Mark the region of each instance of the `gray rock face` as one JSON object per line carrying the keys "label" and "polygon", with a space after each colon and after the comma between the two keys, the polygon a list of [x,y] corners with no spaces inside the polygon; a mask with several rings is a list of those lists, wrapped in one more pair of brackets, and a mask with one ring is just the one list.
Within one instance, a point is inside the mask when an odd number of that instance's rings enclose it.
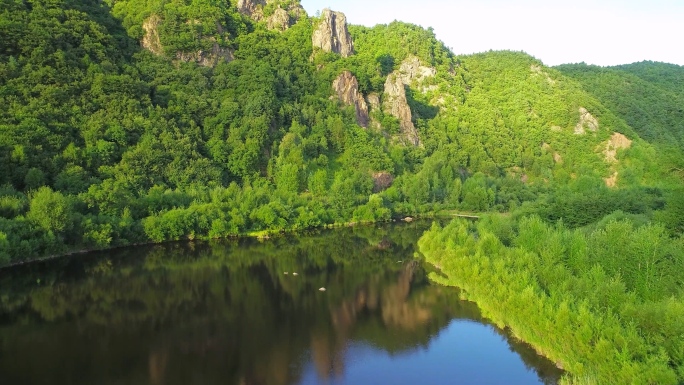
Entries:
{"label": "gray rock face", "polygon": [[236,6],[239,12],[249,17],[254,17],[258,13],[262,15],[264,14],[259,11],[266,5],[266,0],[238,0]]}
{"label": "gray rock face", "polygon": [[[301,17],[307,15],[302,6],[297,2],[289,2],[286,4],[279,3],[286,3],[281,0],[238,0],[236,6],[239,12],[249,17],[258,22],[265,20],[269,29],[274,30],[284,31],[297,22]],[[279,5],[270,16],[266,17],[263,10],[265,6],[274,3]]]}
{"label": "gray rock face", "polygon": [[143,23],[143,29],[145,30],[145,34],[141,42],[142,47],[148,50],[156,55],[163,55],[163,48],[161,44],[159,35],[158,30],[161,20],[157,15],[153,15],[146,19]]}
{"label": "gray rock face", "polygon": [[268,29],[273,30],[285,31],[289,28],[291,24],[291,20],[290,16],[287,11],[281,8],[277,8],[271,16],[267,20],[267,25]]}
{"label": "gray rock face", "polygon": [[385,112],[394,116],[399,119],[402,136],[408,144],[415,146],[420,146],[421,144],[417,130],[412,121],[412,114],[407,99],[405,89],[405,85],[401,77],[394,73],[389,75],[384,87],[385,97]]}
{"label": "gray rock face", "polygon": [[354,52],[353,42],[348,30],[347,25],[346,17],[343,13],[332,11],[326,8],[322,13],[321,18],[322,20],[313,34],[312,41],[314,48],[319,48],[326,52],[333,52],[339,54],[343,57],[351,56]]}
{"label": "gray rock face", "polygon": [[420,82],[426,78],[435,76],[437,72],[435,68],[423,66],[421,63],[419,58],[414,56],[410,56],[403,61],[400,67],[398,74],[401,78],[405,85],[409,85],[418,82]]}
{"label": "gray rock face", "polygon": [[380,171],[382,172],[377,172],[373,174],[374,185],[373,192],[377,193],[385,190],[391,186],[394,180],[393,175],[385,171]]}
{"label": "gray rock face", "polygon": [[579,107],[579,114],[580,116],[579,121],[575,128],[574,133],[578,135],[582,135],[585,134],[587,129],[590,131],[595,132],[599,129],[599,123],[597,119],[583,107]]}
{"label": "gray rock face", "polygon": [[355,107],[357,124],[364,128],[368,127],[369,120],[368,107],[362,95],[358,90],[358,79],[349,71],[344,71],[333,81],[333,88],[336,93],[339,100],[345,105]]}
{"label": "gray rock face", "polygon": [[367,96],[367,100],[371,110],[380,109],[381,107],[380,96],[376,93],[372,93]]}
{"label": "gray rock face", "polygon": [[413,56],[403,61],[399,70],[395,71],[389,75],[385,83],[384,94],[384,111],[394,116],[399,120],[403,138],[409,144],[416,146],[422,146],[417,130],[412,121],[412,114],[407,100],[405,87],[411,85],[417,84],[429,77],[433,77],[436,73],[436,69],[422,65],[417,57]]}

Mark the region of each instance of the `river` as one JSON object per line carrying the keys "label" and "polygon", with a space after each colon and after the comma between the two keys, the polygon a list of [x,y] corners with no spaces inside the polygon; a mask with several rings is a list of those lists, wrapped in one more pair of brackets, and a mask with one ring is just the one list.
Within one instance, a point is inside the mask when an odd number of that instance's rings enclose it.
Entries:
{"label": "river", "polygon": [[416,252],[416,241],[429,225],[428,221],[326,230],[259,241],[252,239],[171,243],[84,254],[0,270],[0,383],[29,385],[132,384],[170,385],[181,384],[502,384],[556,384],[563,372],[530,348],[484,320],[475,304],[460,300],[458,290],[431,284],[426,275],[432,270]]}

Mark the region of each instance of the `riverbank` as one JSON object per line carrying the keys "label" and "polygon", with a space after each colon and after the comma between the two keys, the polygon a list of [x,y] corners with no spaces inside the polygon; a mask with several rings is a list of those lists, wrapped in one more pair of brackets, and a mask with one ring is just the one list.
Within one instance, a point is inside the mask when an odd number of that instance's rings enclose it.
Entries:
{"label": "riverbank", "polygon": [[[419,248],[428,262],[439,268],[442,274],[432,274],[430,278],[439,284],[460,287],[466,299],[476,302],[485,316],[502,328],[506,327],[517,337],[526,342],[568,372],[562,384],[679,384],[684,377],[684,326],[680,323],[684,316],[684,302],[679,281],[670,277],[681,274],[681,266],[671,266],[668,261],[682,263],[681,239],[671,239],[656,225],[648,225],[638,228],[627,222],[613,222],[588,234],[578,230],[565,229],[562,225],[549,225],[534,217],[521,219],[520,224],[501,216],[488,216],[475,224],[456,220],[444,228],[434,227],[419,240]],[[650,254],[656,259],[647,260]]]}

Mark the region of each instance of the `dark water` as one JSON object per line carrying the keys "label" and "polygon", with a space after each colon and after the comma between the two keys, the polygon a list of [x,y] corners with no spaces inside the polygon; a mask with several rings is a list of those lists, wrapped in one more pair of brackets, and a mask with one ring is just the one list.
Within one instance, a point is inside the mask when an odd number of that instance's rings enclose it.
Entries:
{"label": "dark water", "polygon": [[288,236],[263,242],[253,240],[171,244],[89,254],[0,271],[0,384],[275,384],[555,384],[561,373],[552,364],[481,319],[475,304],[459,300],[457,290],[430,284],[414,245],[428,223],[405,224],[325,231],[308,235]]}

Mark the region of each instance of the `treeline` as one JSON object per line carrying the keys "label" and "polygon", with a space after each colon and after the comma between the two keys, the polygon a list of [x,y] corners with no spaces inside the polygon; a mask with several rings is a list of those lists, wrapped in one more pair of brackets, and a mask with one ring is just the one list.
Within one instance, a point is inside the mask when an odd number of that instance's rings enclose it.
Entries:
{"label": "treeline", "polygon": [[126,191],[95,188],[75,196],[43,187],[31,192],[29,198],[19,193],[6,191],[1,203],[4,217],[0,219],[0,261],[5,264],[27,260],[37,256],[64,253],[74,248],[97,249],[139,243],[186,239],[202,239],[237,236],[266,230],[272,232],[307,229],[335,223],[387,221],[396,216],[458,207],[475,211],[506,208],[534,198],[533,191],[516,179],[494,179],[478,174],[462,182],[459,176],[447,180],[447,186],[441,177],[459,173],[447,164],[438,164],[430,168],[424,168],[414,177],[396,180],[391,188],[375,194],[373,177],[366,172],[338,172],[331,182],[325,170],[319,170],[311,177],[308,192],[299,194],[259,178],[240,187],[235,181],[227,187],[200,188],[175,190],[153,187],[144,195],[117,201],[110,199]]}
{"label": "treeline", "polygon": [[562,223],[548,224],[535,215],[518,219],[497,215],[487,216],[475,225],[462,221],[455,221],[444,228],[434,227],[419,240],[420,249],[428,261],[438,266],[443,274],[431,276],[436,282],[461,287],[468,299],[477,302],[485,315],[502,327],[509,327],[515,335],[534,346],[539,352],[555,361],[569,373],[563,383],[600,384],[609,383],[654,384],[679,384],[684,378],[684,328],[681,320],[684,316],[684,283],[681,272],[684,267],[684,237],[672,238],[662,225],[649,223],[639,223],[618,213],[590,228],[573,230]]}

